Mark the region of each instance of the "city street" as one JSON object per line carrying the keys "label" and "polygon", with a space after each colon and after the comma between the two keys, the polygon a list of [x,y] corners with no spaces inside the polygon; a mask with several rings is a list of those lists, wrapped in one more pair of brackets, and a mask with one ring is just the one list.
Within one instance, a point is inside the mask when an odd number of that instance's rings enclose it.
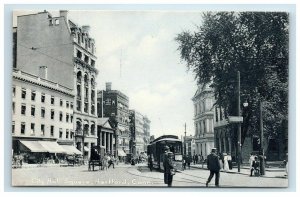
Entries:
{"label": "city street", "polygon": [[[149,170],[145,164],[140,164],[135,166],[120,164],[114,167],[115,169],[111,168],[106,171],[88,171],[88,166],[62,167],[57,166],[53,167],[41,167],[16,169],[12,169],[12,180],[13,186],[101,186],[136,187],[166,187],[163,181],[163,173],[155,171],[151,172]],[[265,177],[251,177],[247,174],[248,170],[243,168],[240,174],[239,174],[234,171],[230,173],[221,172],[220,179],[220,186],[223,187],[288,187],[288,179],[284,177],[284,174],[283,170],[277,170],[267,171]],[[173,186],[178,187],[205,187],[205,183],[209,174],[209,170],[192,167],[190,170],[186,170],[180,173],[178,172],[174,177]],[[214,178],[209,185],[209,187],[214,188]]]}

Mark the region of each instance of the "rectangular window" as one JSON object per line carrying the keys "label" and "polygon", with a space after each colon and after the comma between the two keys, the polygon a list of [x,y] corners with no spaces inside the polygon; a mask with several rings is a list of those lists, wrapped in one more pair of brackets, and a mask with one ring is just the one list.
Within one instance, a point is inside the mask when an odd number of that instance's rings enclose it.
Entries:
{"label": "rectangular window", "polygon": [[43,124],[41,124],[41,135],[44,136],[45,134],[45,125]]}
{"label": "rectangular window", "polygon": [[69,108],[69,101],[66,101],[66,107]]}
{"label": "rectangular window", "polygon": [[82,54],[78,49],[77,52],[77,56],[76,54],[77,58],[80,58],[81,60],[82,56]]}
{"label": "rectangular window", "polygon": [[59,138],[62,138],[63,134],[62,129],[61,127],[59,130]]}
{"label": "rectangular window", "polygon": [[53,137],[54,135],[54,127],[55,126],[51,125],[50,130],[50,136]]}
{"label": "rectangular window", "polygon": [[72,124],[73,121],[73,115],[70,115],[70,120]]}
{"label": "rectangular window", "polygon": [[21,109],[21,113],[22,115],[26,115],[26,104],[22,104]]}
{"label": "rectangular window", "polygon": [[15,113],[15,102],[12,102],[12,111],[14,115]]}
{"label": "rectangular window", "polygon": [[67,128],[66,133],[66,139],[70,138],[69,137],[69,130]]}
{"label": "rectangular window", "polygon": [[223,117],[222,108],[220,106],[220,121],[224,120],[223,119]]}
{"label": "rectangular window", "polygon": [[60,99],[60,106],[63,106],[63,101],[64,100]]}
{"label": "rectangular window", "polygon": [[93,66],[95,66],[95,61],[93,60],[91,60],[91,66],[95,67]]}
{"label": "rectangular window", "polygon": [[84,62],[88,64],[89,62],[89,58],[86,54],[84,57]]}
{"label": "rectangular window", "polygon": [[72,130],[70,130],[70,139],[73,139],[74,134]]}
{"label": "rectangular window", "polygon": [[30,134],[33,135],[35,134],[35,124],[33,123],[31,123],[31,129]]}
{"label": "rectangular window", "polygon": [[32,105],[31,108],[31,116],[35,116],[35,106]]}
{"label": "rectangular window", "polygon": [[22,88],[22,94],[21,95],[22,99],[25,99],[26,97],[26,89]]}
{"label": "rectangular window", "polygon": [[70,108],[73,109],[73,102],[70,103]]}
{"label": "rectangular window", "polygon": [[66,122],[69,122],[69,114],[67,112],[66,117]]}
{"label": "rectangular window", "polygon": [[36,92],[34,91],[32,91],[31,96],[31,100],[34,101],[35,101],[36,96]]}
{"label": "rectangular window", "polygon": [[51,104],[54,105],[55,101],[55,100],[54,96],[51,96]]}
{"label": "rectangular window", "polygon": [[25,122],[22,122],[21,125],[21,134],[25,134],[25,128],[26,130],[25,126]]}
{"label": "rectangular window", "polygon": [[45,95],[46,94],[42,93],[41,98],[41,102],[44,103],[45,101]]}
{"label": "rectangular window", "polygon": [[53,22],[51,18],[49,21],[49,26],[52,26],[53,24]]}
{"label": "rectangular window", "polygon": [[41,108],[41,117],[44,118],[45,118],[45,108],[43,108],[45,107]]}
{"label": "rectangular window", "polygon": [[15,132],[15,122],[13,120],[12,125],[12,134],[16,133]]}
{"label": "rectangular window", "polygon": [[61,111],[60,114],[59,120],[62,121],[63,119],[63,113]]}
{"label": "rectangular window", "polygon": [[55,114],[54,109],[51,109],[51,119],[54,120]]}
{"label": "rectangular window", "polygon": [[16,87],[13,87],[12,92],[14,98],[16,94]]}

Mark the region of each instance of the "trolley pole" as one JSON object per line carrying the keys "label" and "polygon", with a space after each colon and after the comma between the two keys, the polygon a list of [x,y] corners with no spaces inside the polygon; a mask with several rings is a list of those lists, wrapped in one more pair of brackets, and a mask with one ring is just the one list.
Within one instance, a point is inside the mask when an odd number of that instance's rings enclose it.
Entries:
{"label": "trolley pole", "polygon": [[[238,143],[237,141],[238,151],[237,160],[238,168],[238,172],[240,172],[241,156],[241,124],[239,121],[238,126],[238,131],[237,135],[238,139],[237,137]],[[237,71],[237,116],[240,116],[240,73],[241,72]]]}

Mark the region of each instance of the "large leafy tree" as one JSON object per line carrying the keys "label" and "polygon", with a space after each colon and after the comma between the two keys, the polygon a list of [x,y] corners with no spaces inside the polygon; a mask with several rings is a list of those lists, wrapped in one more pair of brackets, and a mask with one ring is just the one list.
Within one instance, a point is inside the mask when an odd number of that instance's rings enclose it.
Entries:
{"label": "large leafy tree", "polygon": [[244,122],[242,125],[242,143],[243,143],[247,133],[253,135],[258,134],[259,130],[259,102],[263,101],[264,127],[264,131],[265,137],[275,137],[285,128],[287,123],[288,105],[288,33],[289,27],[288,14],[283,12],[208,12],[203,15],[203,23],[197,27],[197,31],[193,32],[185,31],[177,35],[176,40],[179,44],[179,48],[181,55],[181,59],[185,61],[189,70],[195,73],[195,78],[198,84],[205,84],[211,82],[215,91],[216,105],[222,107],[228,115],[237,115],[237,71],[240,71],[241,93],[241,98],[242,104],[246,99],[249,104],[248,107],[243,109]]}

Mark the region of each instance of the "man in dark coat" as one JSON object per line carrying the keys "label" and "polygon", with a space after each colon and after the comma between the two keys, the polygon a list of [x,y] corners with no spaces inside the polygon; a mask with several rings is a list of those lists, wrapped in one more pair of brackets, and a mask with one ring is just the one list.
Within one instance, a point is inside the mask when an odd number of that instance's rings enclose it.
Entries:
{"label": "man in dark coat", "polygon": [[167,186],[170,187],[172,186],[174,168],[173,161],[173,154],[174,153],[170,152],[170,148],[167,145],[165,148],[166,153],[165,151],[164,156],[163,164],[164,168],[164,183],[169,185]]}
{"label": "man in dark coat", "polygon": [[214,175],[215,175],[215,186],[218,187],[219,187],[220,169],[221,168],[220,165],[219,158],[216,153],[216,148],[212,148],[211,152],[212,153],[207,156],[207,167],[210,171],[210,174],[206,183],[206,187],[208,187],[208,183],[210,182]]}

